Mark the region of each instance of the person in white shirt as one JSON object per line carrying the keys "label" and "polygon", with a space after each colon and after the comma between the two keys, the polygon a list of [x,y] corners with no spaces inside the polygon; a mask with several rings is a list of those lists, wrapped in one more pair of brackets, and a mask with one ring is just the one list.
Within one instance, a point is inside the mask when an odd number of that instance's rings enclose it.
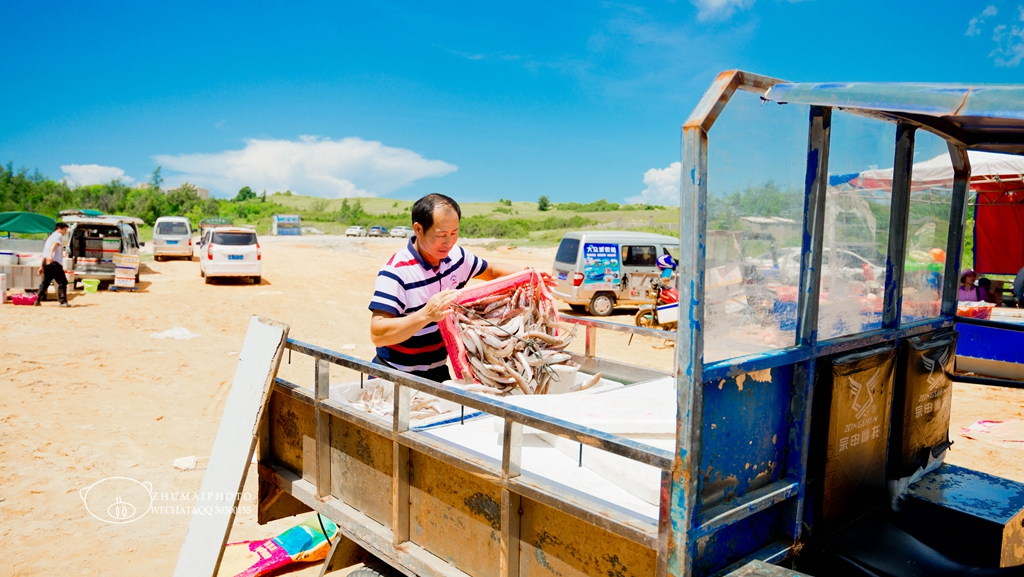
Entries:
{"label": "person in white shirt", "polygon": [[61,308],[69,306],[67,300],[67,279],[63,268],[64,246],[64,235],[68,229],[68,224],[61,222],[56,224],[55,230],[46,240],[43,252],[43,263],[38,271],[43,277],[35,303],[38,307],[45,298],[51,282],[57,282],[57,293]]}

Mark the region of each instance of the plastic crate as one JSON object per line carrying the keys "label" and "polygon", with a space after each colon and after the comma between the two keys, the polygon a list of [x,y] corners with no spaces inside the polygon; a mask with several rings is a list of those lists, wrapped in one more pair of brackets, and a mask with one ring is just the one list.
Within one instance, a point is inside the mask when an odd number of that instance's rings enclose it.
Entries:
{"label": "plastic crate", "polygon": [[35,294],[25,293],[19,293],[11,296],[12,303],[16,305],[30,306],[35,304],[37,297]]}
{"label": "plastic crate", "polygon": [[[478,300],[525,284],[534,283],[539,287],[540,298],[554,306],[554,303],[540,274],[535,269],[529,269],[518,273],[483,283],[463,290],[459,298],[456,302],[463,305],[468,305]],[[441,320],[438,324],[450,359],[457,378],[472,377],[471,371],[466,350],[456,323],[452,317],[448,316]],[[556,308],[554,317],[559,320]]]}

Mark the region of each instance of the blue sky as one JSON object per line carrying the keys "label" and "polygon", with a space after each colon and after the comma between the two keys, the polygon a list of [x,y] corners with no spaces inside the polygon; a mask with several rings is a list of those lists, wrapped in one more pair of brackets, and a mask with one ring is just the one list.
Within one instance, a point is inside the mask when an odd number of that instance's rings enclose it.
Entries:
{"label": "blue sky", "polygon": [[[1024,82],[1024,0],[897,2],[888,1],[682,0],[633,5],[598,2],[521,2],[499,7],[474,2],[406,3],[372,1],[292,5],[241,3],[4,3],[0,55],[5,87],[0,92],[0,160],[83,184],[115,177],[145,181],[160,163],[168,185],[187,179],[225,197],[244,185],[324,196],[375,195],[410,199],[436,190],[466,201],[511,199],[535,201],[542,193],[555,201],[644,199],[664,201],[673,184],[672,163],[680,159],[680,126],[718,71],[740,68],[794,81],[899,81],[1013,83]],[[766,133],[755,147],[747,133],[749,117],[738,106],[712,130],[712,188],[725,189],[769,178],[800,181],[802,127],[780,138]],[[882,153],[862,151],[853,166],[886,165],[885,145]],[[777,118],[800,119],[802,111],[772,112]],[[860,151],[863,142],[852,137],[844,146]]]}

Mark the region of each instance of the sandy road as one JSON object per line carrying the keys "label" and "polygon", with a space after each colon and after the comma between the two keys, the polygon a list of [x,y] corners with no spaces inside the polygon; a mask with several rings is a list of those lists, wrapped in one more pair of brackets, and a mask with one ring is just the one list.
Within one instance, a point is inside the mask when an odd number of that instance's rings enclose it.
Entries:
{"label": "sandy road", "polygon": [[[0,535],[6,555],[0,575],[163,575],[171,573],[190,518],[183,514],[150,514],[128,525],[105,524],[89,516],[78,491],[106,477],[122,476],[153,483],[153,491],[174,506],[172,495],[198,492],[204,468],[182,473],[171,467],[175,457],[209,455],[250,315],[257,314],[291,324],[291,337],[340,350],[368,360],[374,353],[368,339],[369,312],[365,309],[379,265],[406,241],[399,239],[347,239],[335,237],[262,238],[264,270],[262,285],[228,282],[205,286],[194,261],[147,262],[138,293],[73,293],[71,309],[60,309],[51,302],[40,308],[0,306]],[[1024,418],[1024,392],[960,385],[955,388],[952,461],[1024,481],[1024,453],[961,438],[954,431],[980,418]],[[661,368],[671,367],[672,350],[653,340],[608,334],[597,344],[602,355]],[[293,524],[292,519],[258,527],[254,499],[243,500],[230,540],[269,538]],[[479,251],[484,258],[549,269],[554,250]],[[282,365],[282,376],[307,385],[312,380],[312,366],[297,362]],[[185,328],[201,337],[189,340],[158,340],[150,336],[175,327]],[[294,574],[315,575],[319,568],[307,567]],[[256,495],[253,473],[246,491]]]}

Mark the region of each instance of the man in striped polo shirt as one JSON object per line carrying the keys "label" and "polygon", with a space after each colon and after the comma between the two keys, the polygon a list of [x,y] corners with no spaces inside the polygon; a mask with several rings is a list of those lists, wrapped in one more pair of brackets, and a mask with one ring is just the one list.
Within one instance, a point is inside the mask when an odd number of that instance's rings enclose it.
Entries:
{"label": "man in striped polo shirt", "polygon": [[440,382],[451,378],[446,362],[447,354],[437,322],[450,313],[458,291],[472,278],[490,280],[515,273],[522,269],[510,265],[485,261],[457,245],[461,209],[455,200],[440,194],[430,194],[416,201],[412,210],[414,236],[406,247],[394,254],[378,273],[374,294],[369,305],[372,312],[371,338],[378,351],[374,361],[424,378]]}

